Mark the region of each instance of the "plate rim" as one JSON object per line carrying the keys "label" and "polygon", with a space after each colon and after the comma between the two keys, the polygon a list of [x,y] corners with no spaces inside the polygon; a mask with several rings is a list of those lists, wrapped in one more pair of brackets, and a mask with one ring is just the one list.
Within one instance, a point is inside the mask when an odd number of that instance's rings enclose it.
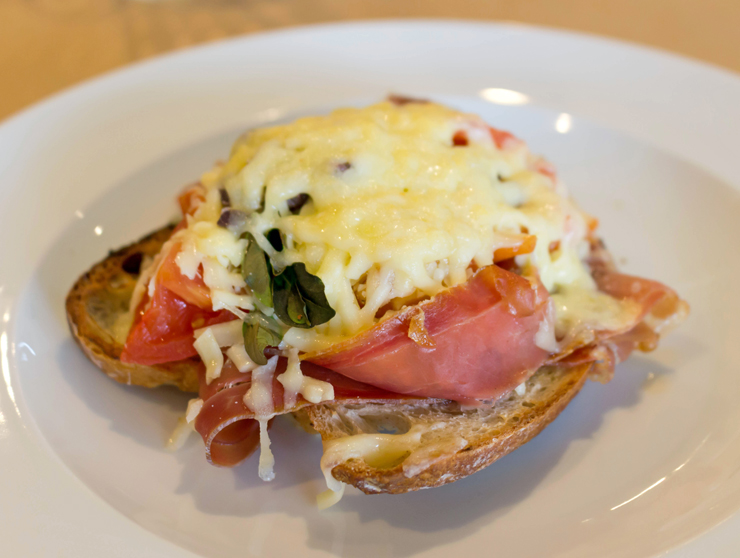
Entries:
{"label": "plate rim", "polygon": [[[505,29],[515,29],[537,34],[553,35],[557,37],[575,37],[589,41],[595,41],[614,48],[628,48],[638,55],[648,54],[697,68],[704,72],[708,71],[724,79],[731,78],[740,86],[740,74],[714,64],[651,46],[583,32],[575,32],[534,25],[505,22],[489,22],[461,19],[416,18],[412,19],[366,20],[347,22],[322,23],[283,28],[221,39],[175,51],[162,54],[110,70],[63,89],[5,118],[0,124],[0,140],[6,134],[13,134],[13,127],[26,125],[47,111],[94,88],[100,83],[126,79],[144,69],[169,64],[178,59],[183,59],[197,53],[204,54],[211,50],[217,50],[227,45],[242,45],[265,38],[304,32],[315,33],[357,27],[383,28],[390,26],[406,27],[411,26],[464,26],[489,29],[493,31]],[[42,444],[51,455],[79,485],[90,491],[56,456],[42,436]],[[0,390],[0,412],[9,409],[3,398],[8,394]],[[737,514],[713,528],[713,533],[731,521],[738,523]],[[191,555],[188,551],[165,541],[168,545],[172,545],[171,551]],[[145,531],[122,513],[116,512],[121,517],[128,520],[140,530]],[[104,507],[109,505],[96,495]],[[0,188],[0,193],[11,188]],[[5,329],[6,333],[13,329]],[[686,548],[690,543],[681,548]]]}
{"label": "plate rim", "polygon": [[726,78],[735,78],[740,84],[740,73],[712,62],[661,47],[581,30],[573,30],[512,20],[477,20],[469,18],[377,18],[301,24],[222,37],[150,56],[109,69],[64,87],[5,116],[0,122],[0,134],[6,125],[25,118],[38,110],[98,83],[139,71],[150,66],[155,66],[197,53],[202,53],[231,44],[245,43],[266,38],[305,32],[319,32],[351,27],[419,26],[435,25],[444,26],[450,25],[498,29],[512,29],[541,34],[548,34],[558,37],[575,37],[609,46],[633,50],[638,54],[648,54],[695,67],[704,71],[709,71]]}

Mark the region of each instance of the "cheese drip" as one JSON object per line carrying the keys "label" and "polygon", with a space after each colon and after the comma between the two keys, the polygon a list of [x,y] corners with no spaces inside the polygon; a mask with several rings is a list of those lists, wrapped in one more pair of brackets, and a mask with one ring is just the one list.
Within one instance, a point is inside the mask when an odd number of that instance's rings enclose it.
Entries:
{"label": "cheese drip", "polygon": [[246,406],[254,412],[255,418],[259,423],[260,441],[260,453],[258,469],[260,478],[265,481],[270,481],[274,479],[274,457],[270,449],[270,441],[268,433],[268,424],[275,414],[272,390],[273,377],[279,357],[275,356],[268,360],[267,364],[254,369],[252,373],[251,387],[244,396],[243,400]]}
{"label": "cheese drip", "polygon": [[298,349],[292,348],[288,350],[288,364],[285,372],[277,377],[278,381],[284,386],[284,407],[287,409],[292,408],[296,403],[299,393],[306,401],[316,404],[325,401],[334,399],[334,391],[333,387],[330,383],[313,378],[304,376],[301,370]]}
{"label": "cheese drip", "polygon": [[[320,509],[325,509],[338,502],[342,497],[345,486],[331,475],[334,467],[353,459],[361,459],[372,467],[382,469],[396,466],[400,461],[405,476],[409,478],[417,475],[427,469],[444,456],[456,453],[468,445],[468,441],[459,436],[454,436],[428,444],[422,444],[422,436],[439,428],[444,428],[444,423],[416,424],[408,432],[401,434],[389,434],[375,433],[357,434],[325,441],[321,467],[328,489],[317,497],[317,502]],[[366,483],[365,488],[370,489],[371,485]]]}
{"label": "cheese drip", "polygon": [[[290,329],[283,338],[286,344],[304,351],[322,349],[372,326],[387,309],[400,307],[466,281],[471,268],[493,264],[495,251],[516,248],[529,236],[537,237],[533,252],[516,257],[521,266],[534,266],[549,292],[578,293],[574,288],[596,290],[583,257],[588,251],[586,217],[569,199],[563,185],[542,170],[542,160],[533,156],[522,141],[510,140],[498,147],[481,118],[430,103],[399,106],[386,102],[361,109],[340,109],[327,116],[303,118],[289,124],[250,131],[235,143],[229,160],[201,177],[206,199],[195,212],[181,236],[182,250],[176,262],[189,278],[202,265],[214,305],[251,309],[252,300],[237,272],[246,245],[241,233],[249,231],[278,268],[302,261],[310,272],[323,280],[328,301],[337,314],[330,322],[305,330]],[[247,214],[245,225],[237,232],[216,225],[222,211],[222,190],[227,194],[231,209]],[[275,228],[280,231],[284,248],[277,252],[264,235]],[[455,145],[452,138],[461,131],[468,137],[466,146]]]}

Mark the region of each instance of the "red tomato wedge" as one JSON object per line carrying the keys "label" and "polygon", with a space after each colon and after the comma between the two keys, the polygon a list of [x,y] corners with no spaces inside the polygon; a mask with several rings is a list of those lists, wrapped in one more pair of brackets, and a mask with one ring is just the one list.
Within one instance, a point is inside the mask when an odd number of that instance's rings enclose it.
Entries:
{"label": "red tomato wedge", "polygon": [[[177,241],[163,257],[155,278],[155,288],[153,297],[142,301],[121,355],[122,362],[152,365],[176,361],[197,355],[193,345],[193,330],[233,319],[233,315],[227,311],[213,312],[209,289],[203,281],[201,270],[192,280],[182,274],[175,258],[181,249],[181,244]],[[204,187],[197,183],[184,191],[178,199],[183,215],[194,212],[204,199]],[[186,225],[184,219],[175,231]]]}
{"label": "red tomato wedge", "polygon": [[527,279],[494,265],[482,268],[465,283],[442,292],[434,297],[377,324],[368,330],[325,351],[305,355],[305,359],[354,379],[389,391],[409,395],[450,399],[461,401],[494,400],[508,393],[529,377],[548,358],[548,353],[536,345],[535,338],[546,311],[549,294],[539,282],[534,286]]}
{"label": "red tomato wedge", "polygon": [[148,305],[144,302],[129,334],[121,356],[123,362],[151,365],[175,361],[191,357],[197,354],[193,346],[193,331],[198,328],[235,318],[229,311],[213,312],[208,289],[199,274],[192,280],[182,274],[175,259],[181,245],[177,242],[164,257],[156,275],[154,295]]}
{"label": "red tomato wedge", "polygon": [[137,317],[129,334],[120,358],[122,362],[146,365],[152,365],[176,361],[195,356],[197,353],[193,346],[193,333],[194,329],[234,319],[233,315],[227,311],[215,312],[203,309],[187,302],[167,288],[158,286],[147,309]]}
{"label": "red tomato wedge", "polygon": [[210,295],[210,290],[205,284],[202,278],[202,273],[200,269],[193,279],[190,279],[181,273],[179,266],[177,265],[176,258],[181,249],[181,245],[178,241],[173,246],[169,253],[164,258],[157,272],[156,281],[156,288],[167,288],[187,302],[204,309],[210,309],[212,306]]}

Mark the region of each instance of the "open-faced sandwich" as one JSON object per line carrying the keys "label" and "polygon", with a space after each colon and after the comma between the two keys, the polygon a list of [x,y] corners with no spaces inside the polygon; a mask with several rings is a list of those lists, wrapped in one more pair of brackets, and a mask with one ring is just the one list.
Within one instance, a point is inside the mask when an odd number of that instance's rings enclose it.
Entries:
{"label": "open-faced sandwich", "polygon": [[534,437],[569,403],[588,377],[608,382],[616,365],[634,350],[652,351],[660,336],[687,316],[688,305],[661,283],[618,273],[596,232],[597,221],[576,207],[549,163],[531,154],[522,140],[487,125],[482,119],[427,102],[395,98],[363,109],[348,109],[248,132],[235,143],[228,161],[217,165],[179,197],[183,220],[112,254],[80,278],[67,297],[67,313],[73,334],[90,359],[116,381],[152,387],[168,383],[198,394],[188,406],[183,424],[201,434],[209,463],[234,467],[260,446],[259,475],[267,481],[274,477],[268,430],[273,417],[290,412],[321,434],[324,450],[321,465],[330,488],[320,504],[335,502],[347,482],[367,493],[397,493],[442,485],[472,474]]}

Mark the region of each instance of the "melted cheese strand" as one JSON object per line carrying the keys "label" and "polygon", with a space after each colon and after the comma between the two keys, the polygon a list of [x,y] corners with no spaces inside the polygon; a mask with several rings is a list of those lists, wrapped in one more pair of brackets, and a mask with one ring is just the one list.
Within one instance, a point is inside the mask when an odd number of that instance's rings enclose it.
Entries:
{"label": "melted cheese strand", "polygon": [[196,340],[204,333],[209,329],[220,347],[229,347],[238,343],[243,343],[243,337],[242,332],[243,322],[240,320],[233,320],[204,328],[196,329],[194,333]]}
{"label": "melted cheese strand", "polygon": [[246,351],[243,341],[242,342],[234,345],[226,351],[226,355],[236,367],[238,371],[243,373],[255,369],[258,365],[253,362]]}
{"label": "melted cheese strand", "polygon": [[271,444],[268,432],[268,425],[269,419],[258,419],[260,438],[260,452],[258,468],[259,477],[264,481],[268,482],[274,480],[275,476],[274,469],[275,460],[270,448]]}
{"label": "melted cheese strand", "polygon": [[194,422],[203,406],[203,399],[196,398],[189,400],[186,411],[184,416],[178,419],[178,424],[172,432],[165,446],[168,451],[175,451],[181,449],[192,433],[195,432]]}
{"label": "melted cheese strand", "polygon": [[211,328],[209,327],[202,332],[193,344],[195,349],[206,366],[206,384],[210,384],[215,379],[220,377],[224,361],[223,354]]}
{"label": "melted cheese strand", "polygon": [[260,434],[259,476],[264,481],[270,481],[274,479],[274,457],[270,449],[270,442],[267,428],[269,421],[275,414],[272,391],[273,378],[279,357],[275,356],[270,358],[266,364],[253,370],[251,387],[244,396],[243,400],[246,406],[254,412],[255,418],[259,422]]}
{"label": "melted cheese strand", "polygon": [[334,399],[334,391],[333,387],[330,383],[313,378],[304,376],[301,370],[300,365],[299,351],[295,348],[288,349],[288,363],[285,372],[277,377],[278,381],[284,386],[284,406],[286,409],[291,408],[295,405],[299,393],[307,401],[315,404]]}
{"label": "melted cheese strand", "polygon": [[395,461],[399,457],[410,452],[419,445],[425,429],[420,425],[415,425],[409,432],[402,434],[360,434],[329,440],[323,442],[324,451],[320,464],[328,489],[334,495],[325,493],[320,494],[317,500],[320,510],[339,502],[344,491],[344,484],[334,478],[331,472],[334,467],[351,459],[364,459],[370,466],[381,467],[385,464]]}

